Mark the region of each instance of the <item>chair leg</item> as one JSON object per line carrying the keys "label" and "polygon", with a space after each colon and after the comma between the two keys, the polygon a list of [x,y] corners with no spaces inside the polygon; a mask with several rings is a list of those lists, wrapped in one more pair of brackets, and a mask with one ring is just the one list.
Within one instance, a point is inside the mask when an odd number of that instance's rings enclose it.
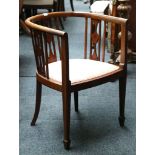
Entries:
{"label": "chair leg", "polygon": [[31,126],[34,126],[38,117],[40,109],[41,101],[42,86],[42,84],[40,82],[36,81],[36,101],[35,110],[32,122],[31,121]]}
{"label": "chair leg", "polygon": [[59,17],[60,27],[61,25],[62,30],[64,30],[64,28],[61,17]]}
{"label": "chair leg", "polygon": [[78,91],[77,91],[75,92],[74,93],[74,101],[75,107],[75,111],[78,112]]}
{"label": "chair leg", "polygon": [[121,127],[124,127],[125,118],[124,114],[125,108],[125,101],[126,87],[126,75],[125,77],[121,77],[119,80],[119,113],[120,111],[119,119],[119,123]]}
{"label": "chair leg", "polygon": [[73,0],[70,0],[70,3],[72,11],[74,11]]}
{"label": "chair leg", "polygon": [[64,144],[64,147],[67,151],[70,147],[70,104],[71,96],[70,92],[66,91],[67,92],[63,92],[63,112],[64,126],[64,142],[63,140]]}

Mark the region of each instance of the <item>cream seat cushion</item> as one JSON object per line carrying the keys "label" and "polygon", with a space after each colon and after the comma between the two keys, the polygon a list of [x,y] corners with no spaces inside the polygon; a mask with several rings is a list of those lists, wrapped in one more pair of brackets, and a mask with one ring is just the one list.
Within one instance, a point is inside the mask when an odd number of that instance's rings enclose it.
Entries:
{"label": "cream seat cushion", "polygon": [[[88,80],[96,77],[99,76],[109,73],[118,69],[119,69],[119,67],[105,62],[96,61],[88,59],[70,59],[69,62],[69,76],[71,83],[76,83],[80,82],[84,80]],[[61,61],[57,61],[49,64],[49,78],[56,81],[61,83],[62,81]]]}
{"label": "cream seat cushion", "polygon": [[23,4],[26,5],[53,5],[54,1],[55,0],[24,0]]}

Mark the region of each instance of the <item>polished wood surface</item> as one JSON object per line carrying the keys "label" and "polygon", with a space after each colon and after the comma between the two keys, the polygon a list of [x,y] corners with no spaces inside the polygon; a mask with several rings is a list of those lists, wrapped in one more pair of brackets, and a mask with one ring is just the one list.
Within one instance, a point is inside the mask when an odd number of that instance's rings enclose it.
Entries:
{"label": "polished wood surface", "polygon": [[[53,12],[51,13],[38,15],[28,18],[26,21],[27,26],[30,27],[36,64],[37,71],[36,72],[36,79],[37,83],[36,88],[36,106],[33,119],[31,125],[35,125],[39,113],[41,96],[41,84],[51,88],[59,91],[62,93],[63,109],[64,131],[64,141],[63,139],[65,149],[69,149],[71,141],[70,138],[70,109],[71,93],[74,93],[75,110],[77,113],[79,109],[78,102],[78,91],[89,88],[118,79],[119,79],[120,105],[119,103],[120,110],[119,119],[120,126],[124,127],[125,116],[124,114],[125,102],[126,76],[127,72],[127,62],[126,58],[127,52],[127,19],[119,18],[106,15],[99,15],[91,13],[81,12]],[[120,63],[118,69],[109,73],[99,76],[74,83],[71,83],[69,76],[69,43],[68,41],[69,37],[67,32],[61,30],[59,24],[57,22],[60,17],[73,17],[78,18],[80,17],[84,19],[84,24],[83,26],[84,30],[84,34],[82,34],[84,38],[84,59],[92,59],[96,61],[105,61],[104,56],[100,56],[106,53],[102,50],[105,50],[105,32],[101,33],[101,27],[103,27],[105,22],[111,22],[116,24],[120,26],[121,31],[122,35],[120,44],[121,50],[121,58]],[[49,73],[48,64],[56,61],[60,59],[62,68],[61,72],[62,74],[62,83],[49,78]],[[90,37],[90,41],[86,38]],[[59,53],[59,56],[55,53]]]}

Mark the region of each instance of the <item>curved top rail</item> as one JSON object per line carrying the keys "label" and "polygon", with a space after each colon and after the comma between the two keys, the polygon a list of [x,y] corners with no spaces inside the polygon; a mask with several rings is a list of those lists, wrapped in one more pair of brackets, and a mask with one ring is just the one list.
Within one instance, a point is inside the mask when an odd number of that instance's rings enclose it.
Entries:
{"label": "curved top rail", "polygon": [[113,22],[119,24],[126,25],[127,21],[128,20],[123,18],[106,15],[103,15],[95,13],[85,12],[51,12],[49,13],[45,13],[37,15],[27,18],[25,22],[29,27],[48,32],[50,32],[57,35],[62,36],[66,33],[63,31],[50,28],[36,24],[35,22],[40,20],[47,19],[53,17],[81,17],[97,19],[102,20],[109,22]]}

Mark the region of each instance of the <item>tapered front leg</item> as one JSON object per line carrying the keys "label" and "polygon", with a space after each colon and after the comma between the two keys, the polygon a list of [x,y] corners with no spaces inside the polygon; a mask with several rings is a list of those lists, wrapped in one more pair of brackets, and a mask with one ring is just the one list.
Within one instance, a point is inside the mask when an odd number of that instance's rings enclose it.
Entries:
{"label": "tapered front leg", "polygon": [[75,107],[75,111],[78,112],[78,91],[77,91],[75,92],[74,93],[74,101]]}
{"label": "tapered front leg", "polygon": [[121,127],[124,127],[125,117],[124,110],[125,112],[125,102],[126,88],[126,76],[122,77],[119,79],[119,113],[120,111],[119,118],[119,123]]}
{"label": "tapered front leg", "polygon": [[62,95],[63,95],[63,112],[64,126],[64,147],[65,149],[69,149],[70,147],[70,105],[71,95],[69,91],[64,91]]}
{"label": "tapered front leg", "polygon": [[40,109],[41,101],[42,86],[42,84],[40,82],[36,81],[36,101],[35,110],[32,122],[31,121],[31,126],[34,126],[38,117]]}

